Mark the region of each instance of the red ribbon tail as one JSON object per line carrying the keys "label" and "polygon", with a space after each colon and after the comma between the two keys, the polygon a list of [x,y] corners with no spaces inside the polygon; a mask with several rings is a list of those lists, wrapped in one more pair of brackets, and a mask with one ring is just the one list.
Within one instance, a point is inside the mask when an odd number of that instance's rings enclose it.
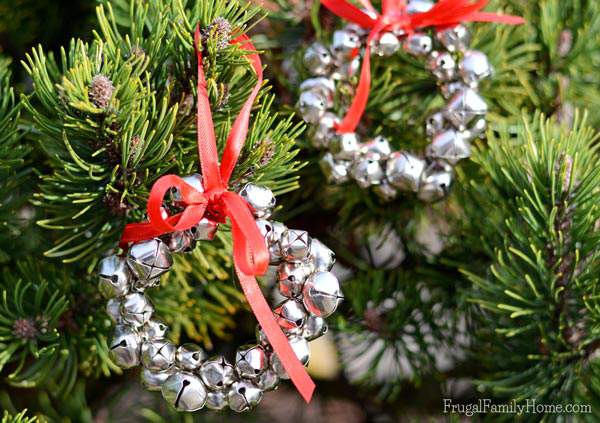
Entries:
{"label": "red ribbon tail", "polygon": [[249,304],[260,325],[273,349],[274,352],[278,357],[291,380],[300,394],[308,404],[311,400],[315,386],[306,369],[298,359],[290,345],[288,340],[274,318],[273,313],[265,299],[255,278],[242,272],[236,264],[235,269],[242,288]]}
{"label": "red ribbon tail", "polygon": [[336,15],[346,20],[357,24],[366,29],[372,28],[376,24],[376,19],[345,0],[321,0],[321,4],[324,6]]}

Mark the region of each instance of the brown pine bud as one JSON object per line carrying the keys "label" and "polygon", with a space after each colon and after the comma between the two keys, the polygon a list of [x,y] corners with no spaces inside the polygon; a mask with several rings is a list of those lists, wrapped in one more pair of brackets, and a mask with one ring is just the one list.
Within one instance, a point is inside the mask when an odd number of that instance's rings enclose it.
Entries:
{"label": "brown pine bud", "polygon": [[107,77],[103,75],[96,75],[92,80],[88,91],[88,95],[91,102],[97,107],[103,109],[107,107],[112,97],[115,88],[111,80]]}

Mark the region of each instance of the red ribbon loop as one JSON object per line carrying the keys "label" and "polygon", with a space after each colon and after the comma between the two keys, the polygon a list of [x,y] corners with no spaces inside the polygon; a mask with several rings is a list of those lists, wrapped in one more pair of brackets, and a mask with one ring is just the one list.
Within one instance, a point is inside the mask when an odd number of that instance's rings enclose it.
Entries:
{"label": "red ribbon loop", "polygon": [[368,0],[360,0],[366,11],[361,10],[346,0],[321,0],[322,4],[334,14],[363,28],[370,30],[365,51],[358,84],[354,98],[345,116],[336,129],[338,133],[345,133],[354,132],[360,121],[367,105],[371,83],[370,56],[371,42],[377,39],[382,32],[386,31],[401,30],[407,35],[414,33],[418,29],[428,27],[439,29],[455,26],[462,22],[493,22],[514,25],[519,25],[525,22],[523,18],[515,16],[480,12],[487,4],[488,0],[479,0],[475,2],[468,0],[440,0],[427,12],[411,14],[407,13],[406,0],[382,0],[382,13],[378,13]]}
{"label": "red ribbon loop", "polygon": [[[249,304],[270,343],[292,381],[304,399],[309,403],[315,387],[306,370],[293,351],[288,340],[275,320],[272,312],[254,276],[264,274],[268,268],[270,256],[265,241],[260,232],[247,202],[238,194],[229,190],[228,184],[246,139],[252,107],[262,85],[263,79],[262,64],[249,37],[244,34],[231,42],[250,52],[248,57],[257,77],[257,82],[232,125],[224,150],[221,165],[219,161],[215,133],[202,60],[200,30],[197,26],[194,37],[198,62],[197,107],[197,142],[203,181],[203,192],[197,190],[176,175],[164,175],[156,181],[151,190],[147,206],[149,222],[127,224],[121,238],[120,245],[125,248],[129,243],[151,239],[171,232],[187,230],[196,224],[208,213],[212,219],[224,222],[228,217],[231,223],[233,243],[233,256],[236,273]],[[163,206],[164,196],[175,188],[180,195],[184,211],[172,216],[167,216]]]}

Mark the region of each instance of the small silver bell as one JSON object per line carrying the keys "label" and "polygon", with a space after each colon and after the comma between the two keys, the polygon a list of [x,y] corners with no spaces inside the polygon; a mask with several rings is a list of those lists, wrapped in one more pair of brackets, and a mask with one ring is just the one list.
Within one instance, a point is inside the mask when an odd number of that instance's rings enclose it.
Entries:
{"label": "small silver bell", "polygon": [[120,325],[115,327],[112,338],[109,344],[110,351],[110,355],[113,360],[119,367],[127,369],[139,365],[140,359],[141,340],[138,334],[132,329],[126,326]]}
{"label": "small silver bell", "polygon": [[423,172],[425,168],[425,163],[422,159],[405,152],[394,152],[387,163],[386,175],[390,184],[398,189],[417,192],[418,190]]}
{"label": "small silver bell", "polygon": [[358,74],[361,64],[360,57],[356,55],[353,59],[339,63],[332,74],[331,73],[331,78],[336,80],[347,81]]}
{"label": "small silver bell", "polygon": [[331,140],[330,145],[330,150],[333,154],[336,160],[352,160],[359,154],[360,150],[360,143],[358,137],[355,133],[341,133],[343,134],[338,134]]}
{"label": "small silver bell", "polygon": [[289,298],[274,309],[275,318],[282,329],[288,332],[294,332],[298,330],[303,326],[307,316],[305,309],[296,299]]}
{"label": "small silver bell", "polygon": [[162,386],[162,394],[166,401],[168,402],[178,410],[190,412],[198,410],[202,408],[206,402],[207,394],[206,388],[198,377],[190,373],[182,372],[176,372],[168,377]]}
{"label": "small silver bell", "polygon": [[322,95],[317,92],[309,91],[305,91],[300,94],[299,103],[299,110],[302,117],[307,123],[316,124],[321,120],[325,113],[327,108],[327,99]]}
{"label": "small silver bell", "polygon": [[266,187],[248,183],[240,191],[240,196],[249,204],[253,211],[254,216],[261,219],[268,218],[271,213],[276,201],[275,197],[270,189]]}
{"label": "small silver bell", "polygon": [[468,88],[468,89],[458,92],[450,99],[444,111],[445,116],[458,130],[464,130],[475,119],[485,115],[487,112],[487,105],[483,99],[475,90]]}
{"label": "small silver bell", "polygon": [[279,263],[283,259],[280,242],[287,229],[282,223],[276,221],[272,221],[257,219],[256,223],[261,233],[266,240],[270,256],[270,263],[275,264]]}
{"label": "small silver bell", "polygon": [[162,372],[158,372],[152,371],[148,369],[143,369],[141,373],[141,378],[142,384],[147,390],[154,391],[160,391],[162,386],[168,377],[173,373],[171,369]]}
{"label": "small silver bell", "polygon": [[320,120],[318,124],[311,130],[311,142],[314,147],[320,149],[328,148],[331,141],[335,136],[335,128],[339,123],[341,121],[339,117],[334,114],[330,112],[326,112]]}
{"label": "small silver bell", "polygon": [[452,129],[442,132],[435,136],[431,144],[427,148],[426,153],[429,158],[443,160],[451,164],[456,164],[457,162],[470,156],[471,150],[470,143],[463,138],[460,132]]}
{"label": "small silver bell", "polygon": [[268,367],[268,358],[263,348],[259,345],[246,345],[238,348],[236,355],[236,363],[235,367],[239,377],[252,379],[257,377],[263,373]]}
{"label": "small silver bell", "polygon": [[457,26],[440,31],[437,34],[437,38],[444,46],[448,51],[454,53],[454,52],[465,51],[468,47],[471,41],[470,33],[467,28],[463,25],[457,25]]}
{"label": "small silver bell", "polygon": [[452,183],[452,169],[441,169],[427,172],[421,185],[418,194],[418,198],[426,202],[432,202],[440,200],[446,196]]}
{"label": "small silver bell", "polygon": [[[198,173],[193,173],[195,174],[188,175],[181,178],[184,182],[191,186],[196,190],[200,192],[204,192],[203,181],[202,175]],[[175,187],[171,191],[171,202],[176,206],[185,206],[182,201],[181,193]]]}
{"label": "small silver bell", "polygon": [[428,137],[433,137],[437,134],[441,132],[445,129],[446,123],[444,116],[442,112],[437,112],[432,115],[427,119],[426,124],[426,133]]}
{"label": "small silver bell", "polygon": [[488,77],[492,74],[493,69],[487,57],[483,52],[477,51],[467,51],[459,63],[459,73],[464,82],[472,87],[476,87],[479,83],[479,82]]}
{"label": "small silver bell", "polygon": [[322,170],[326,178],[330,183],[335,184],[341,184],[349,181],[350,174],[349,169],[352,162],[346,161],[339,161],[335,159],[331,153],[324,154],[319,163]]}
{"label": "small silver bell", "polygon": [[[284,262],[279,266],[278,271],[279,291],[283,296],[290,297],[294,297],[301,294],[303,285],[306,279],[311,272],[310,267],[302,263],[296,263]],[[314,242],[313,239],[311,243],[311,249]]]}
{"label": "small silver bell", "polygon": [[308,47],[303,56],[303,61],[309,73],[313,75],[322,76],[327,74],[330,70],[333,63],[333,59],[328,49],[320,43],[314,43]]}
{"label": "small silver bell", "polygon": [[148,341],[166,338],[168,331],[168,327],[161,319],[154,318],[146,322],[140,331],[140,335],[144,341]]}
{"label": "small silver bell", "polygon": [[[298,359],[304,366],[308,365],[310,358],[310,349],[308,341],[300,336],[290,336],[289,339],[289,344]],[[270,358],[271,365],[271,369],[275,372],[280,379],[290,379],[282,364],[278,356],[274,352]]]}
{"label": "small silver bell", "polygon": [[208,391],[207,398],[205,406],[209,409],[215,411],[223,410],[228,404],[227,393],[222,391]]}
{"label": "small silver bell", "polygon": [[383,180],[380,184],[373,187],[373,192],[380,198],[384,201],[388,202],[393,200],[398,196],[398,192],[395,188],[391,186],[387,180]]}
{"label": "small silver bell", "polygon": [[331,47],[334,56],[339,60],[347,61],[347,60],[351,59],[356,49],[360,48],[361,44],[359,35],[351,31],[343,30],[336,30],[333,35],[333,41]]}
{"label": "small silver bell", "polygon": [[174,364],[176,349],[175,345],[165,339],[155,339],[155,340],[144,342],[141,349],[141,360],[144,367],[153,371],[164,371],[170,368]]}
{"label": "small silver bell", "polygon": [[229,406],[233,411],[240,412],[248,411],[256,406],[262,398],[263,392],[253,383],[245,380],[234,383],[228,391],[228,398]]}
{"label": "small silver bell", "polygon": [[417,56],[423,56],[429,54],[432,50],[432,41],[431,37],[425,34],[419,33],[415,33],[407,36],[404,42],[404,49],[410,54]]}
{"label": "small silver bell", "polygon": [[384,170],[378,160],[364,159],[360,159],[355,162],[351,169],[351,174],[359,186],[366,189],[371,186],[380,184],[385,176]]}
{"label": "small silver bell", "polygon": [[167,246],[159,239],[152,239],[154,240],[145,241],[133,244],[129,250],[127,258],[127,263],[132,271],[138,279],[148,280],[157,278],[169,270],[172,265],[172,259]]}
{"label": "small silver bell", "polygon": [[427,12],[432,8],[434,4],[432,1],[428,0],[411,0],[408,2],[407,9],[407,13],[411,14],[418,13],[422,13]]}
{"label": "small silver bell", "polygon": [[121,308],[121,313],[123,320],[134,327],[138,327],[142,326],[149,321],[152,316],[154,309],[149,299],[143,294],[135,292],[123,297]]}
{"label": "small silver bell", "polygon": [[112,322],[118,324],[122,322],[121,309],[121,300],[116,298],[112,298],[107,301],[106,311]]}
{"label": "small silver bell", "polygon": [[386,160],[391,155],[392,151],[391,147],[388,140],[382,136],[378,136],[362,144],[360,148],[360,153],[366,158],[372,160]]}
{"label": "small silver bell", "polygon": [[318,316],[309,315],[305,324],[303,328],[302,335],[306,340],[311,341],[320,337],[326,333],[328,329],[327,323],[325,321],[322,317]]}
{"label": "small silver bell", "polygon": [[186,343],[178,347],[175,356],[175,363],[180,369],[192,371],[198,369],[201,365],[207,358],[206,354],[203,349],[199,346],[195,344],[190,343]]}
{"label": "small silver bell", "polygon": [[175,253],[188,253],[192,251],[195,247],[195,242],[191,234],[187,231],[177,231],[167,234],[161,238],[168,248],[170,252]]}
{"label": "small silver bell", "polygon": [[284,258],[290,261],[300,261],[306,259],[308,256],[310,251],[311,239],[306,231],[290,229],[288,229],[283,235],[280,240],[281,251]]}
{"label": "small silver bell", "polygon": [[338,279],[331,272],[315,272],[307,280],[303,289],[303,301],[306,308],[310,313],[317,316],[326,317],[332,314],[336,309],[342,298]]}
{"label": "small silver bell", "polygon": [[219,224],[216,222],[205,217],[203,217],[197,224],[193,226],[189,229],[187,231],[191,236],[193,240],[198,241],[202,241],[204,240],[211,241],[213,240],[218,229]]}
{"label": "small silver bell", "polygon": [[100,291],[105,298],[119,297],[127,294],[130,286],[131,278],[131,273],[124,259],[118,256],[114,255],[105,258],[100,261],[99,268],[99,285]]}
{"label": "small silver bell", "polygon": [[335,263],[335,253],[321,242],[317,239],[313,238],[311,243],[310,252],[310,262],[314,270],[321,271],[328,271],[332,268]]}
{"label": "small silver bell", "polygon": [[234,370],[231,364],[222,357],[215,357],[217,358],[212,358],[204,362],[201,366],[198,372],[202,379],[202,380],[207,387],[212,390],[219,390],[229,386],[234,382],[235,378]]}
{"label": "small silver bell", "polygon": [[371,52],[376,55],[383,57],[392,55],[396,53],[400,48],[401,44],[397,36],[390,32],[384,32],[377,40],[373,40],[371,47]]}
{"label": "small silver bell", "polygon": [[275,372],[271,369],[268,369],[262,373],[256,380],[256,384],[258,388],[265,392],[271,391],[276,389],[279,383],[279,378]]}
{"label": "small silver bell", "polygon": [[463,91],[469,87],[461,81],[452,81],[439,85],[440,91],[444,99],[449,99],[459,91]]}
{"label": "small silver bell", "polygon": [[310,91],[315,92],[323,96],[327,101],[326,105],[328,108],[333,106],[334,97],[335,89],[335,85],[334,81],[328,78],[322,77],[318,77],[316,78],[311,78],[306,80],[301,83],[299,89],[301,92]]}
{"label": "small silver bell", "polygon": [[443,82],[450,81],[454,79],[456,75],[456,63],[453,57],[450,53],[444,52],[439,52],[435,51],[431,53],[431,57],[429,63],[429,67],[433,74],[438,80]]}

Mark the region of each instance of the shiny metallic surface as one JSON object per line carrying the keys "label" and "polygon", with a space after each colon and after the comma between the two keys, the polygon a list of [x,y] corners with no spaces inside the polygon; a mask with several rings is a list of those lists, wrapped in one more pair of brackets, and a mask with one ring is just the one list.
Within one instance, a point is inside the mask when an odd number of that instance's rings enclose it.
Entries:
{"label": "shiny metallic surface", "polygon": [[315,272],[307,280],[303,289],[303,301],[306,308],[310,313],[317,316],[326,317],[332,314],[336,309],[342,297],[338,279],[331,272]]}
{"label": "shiny metallic surface", "polygon": [[421,159],[409,153],[401,152],[395,152],[387,163],[386,173],[387,179],[391,185],[399,189],[410,191],[417,191],[420,185],[421,180],[425,167],[425,162]]}
{"label": "shiny metallic surface", "polygon": [[320,43],[314,43],[308,47],[304,54],[303,59],[305,65],[310,73],[317,76],[326,75],[330,70],[333,64],[333,59],[328,49]]}
{"label": "shiny metallic surface", "polygon": [[207,358],[205,351],[199,346],[195,344],[190,343],[186,343],[178,347],[175,356],[175,363],[180,369],[192,371],[198,369],[201,365]]}
{"label": "shiny metallic surface", "polygon": [[100,291],[105,298],[119,297],[127,294],[129,290],[131,282],[131,273],[124,259],[118,256],[114,255],[105,258],[99,262],[99,285]]}
{"label": "shiny metallic surface", "polygon": [[128,252],[127,262],[130,268],[136,277],[140,279],[155,279],[169,270],[172,265],[172,259],[168,248],[165,243],[158,239],[152,239],[152,240],[136,243],[132,245]]}
{"label": "shiny metallic surface", "polygon": [[202,380],[207,387],[212,390],[217,390],[222,389],[232,384],[235,379],[234,369],[233,366],[222,357],[215,357],[217,358],[212,358],[204,362],[201,366],[198,372]]}
{"label": "shiny metallic surface", "polygon": [[175,345],[165,339],[154,339],[156,340],[147,341],[142,344],[141,351],[141,361],[144,367],[153,371],[164,371],[170,368],[174,364],[176,349]]}
{"label": "shiny metallic surface", "polygon": [[262,398],[263,393],[255,384],[249,381],[243,380],[234,383],[228,391],[228,398],[229,406],[233,411],[240,412],[248,411],[255,407],[259,403]]}
{"label": "shiny metallic surface", "polygon": [[317,239],[313,238],[312,239],[310,250],[310,262],[314,270],[321,271],[329,271],[334,264],[336,260],[334,252]]}
{"label": "shiny metallic surface", "polygon": [[253,379],[261,375],[268,367],[268,358],[263,348],[259,345],[251,345],[246,345],[239,348],[236,353],[236,363],[235,368],[239,376],[243,378]]}
{"label": "shiny metallic surface", "polygon": [[205,404],[207,397],[207,391],[200,379],[191,373],[183,372],[175,372],[167,378],[162,386],[162,394],[166,401],[178,410],[183,411],[195,411],[201,409]]}
{"label": "shiny metallic surface", "polygon": [[[312,271],[309,265],[299,262],[295,263],[285,262],[279,266],[277,274],[279,283],[279,292],[286,297],[293,297],[301,294],[303,285],[306,279],[311,272]],[[311,250],[313,249],[312,245],[311,241]]]}
{"label": "shiny metallic surface", "polygon": [[264,219],[269,217],[276,202],[275,197],[270,189],[266,187],[249,183],[244,186],[240,191],[240,195],[250,206],[256,218]]}
{"label": "shiny metallic surface", "polygon": [[298,300],[291,298],[282,303],[273,310],[277,321],[284,331],[293,332],[299,330],[303,326],[307,316],[306,312],[302,304]]}
{"label": "shiny metallic surface", "polygon": [[310,251],[311,239],[306,231],[300,230],[288,229],[283,235],[280,240],[281,251],[284,258],[290,261],[305,260],[308,256]]}
{"label": "shiny metallic surface", "polygon": [[119,325],[114,328],[113,335],[109,343],[110,357],[119,367],[127,369],[139,365],[140,361],[141,339],[139,335],[131,328],[127,326]]}
{"label": "shiny metallic surface", "polygon": [[428,157],[435,159],[443,160],[451,164],[455,164],[461,160],[469,157],[471,153],[470,143],[463,138],[460,132],[453,130],[447,130],[435,136],[431,144],[427,148],[426,153]]}

